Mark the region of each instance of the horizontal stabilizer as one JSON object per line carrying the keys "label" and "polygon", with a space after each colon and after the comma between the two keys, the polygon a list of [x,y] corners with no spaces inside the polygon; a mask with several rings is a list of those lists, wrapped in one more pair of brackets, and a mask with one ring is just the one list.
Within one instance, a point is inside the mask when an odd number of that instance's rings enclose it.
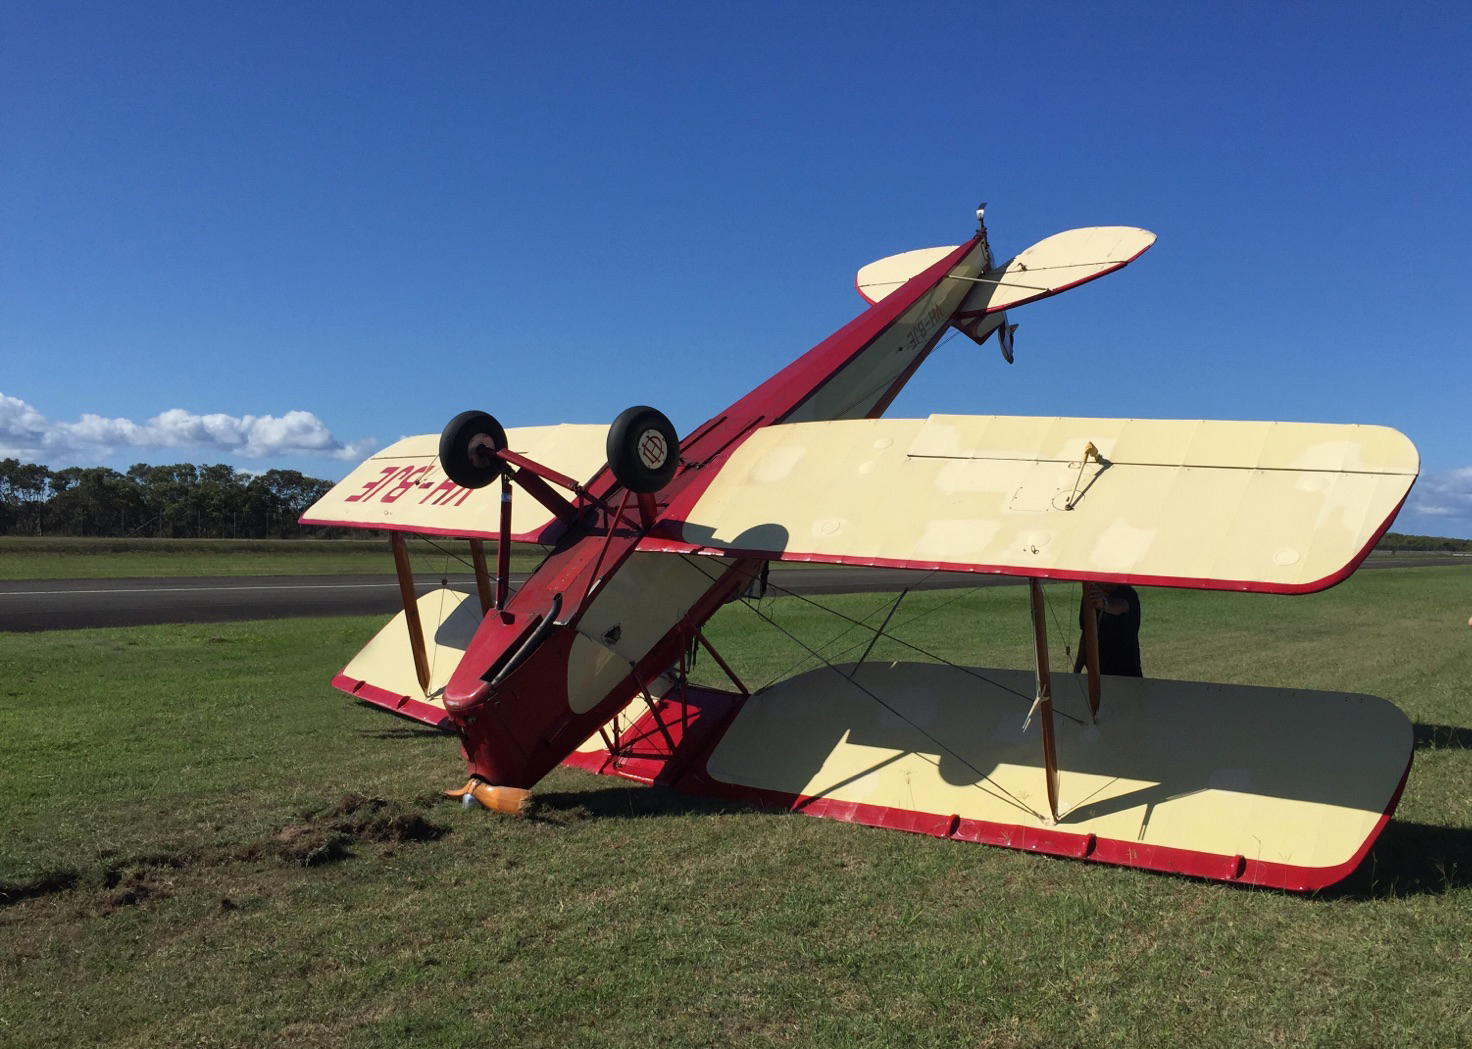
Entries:
{"label": "horizontal stabilizer", "polygon": [[[984,341],[1000,323],[997,318],[986,319],[1007,309],[1050,296],[1110,273],[1134,260],[1155,242],[1155,234],[1135,227],[1111,226],[1074,229],[1045,238],[1006,263],[974,277],[953,277],[971,283],[971,289],[950,320],[953,326],[978,342]],[[871,263],[860,270],[855,281],[861,295],[871,304],[879,301],[954,251],[954,247],[935,247],[906,252]]]}
{"label": "horizontal stabilizer", "polygon": [[[438,460],[438,434],[404,438],[364,462],[302,515],[302,524],[388,530],[444,536],[496,538],[499,533],[501,487],[498,483],[474,490],[460,487],[446,476]],[[507,429],[508,448],[581,482],[589,479],[606,464],[607,426],[594,424],[565,424],[552,426]],[[550,513],[533,498],[513,499],[512,539],[537,543],[552,520]]]}
{"label": "horizontal stabilizer", "polygon": [[871,304],[880,301],[915,276],[923,272],[957,249],[957,245],[912,250],[872,262],[860,269],[856,277],[856,287],[862,297]]}
{"label": "horizontal stabilizer", "polygon": [[980,416],[933,416],[926,420],[852,420],[768,426],[733,452],[703,494],[676,501],[663,528],[641,548],[801,561],[1289,593],[1318,590],[1344,579],[1388,526],[1419,471],[1416,449],[1401,433],[1381,426]]}
{"label": "horizontal stabilizer", "polygon": [[1155,234],[1135,227],[1112,226],[1075,229],[1050,236],[1027,249],[1003,266],[990,270],[974,280],[974,287],[957,313],[958,322],[1022,305],[1072,288],[1117,270],[1135,259],[1155,242]]}

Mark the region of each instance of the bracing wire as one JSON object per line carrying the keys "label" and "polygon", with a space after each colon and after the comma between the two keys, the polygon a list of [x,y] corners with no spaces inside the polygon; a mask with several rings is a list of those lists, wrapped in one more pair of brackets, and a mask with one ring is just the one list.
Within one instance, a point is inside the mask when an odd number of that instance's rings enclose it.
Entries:
{"label": "bracing wire", "polygon": [[[1042,815],[999,784],[954,749],[906,716],[903,712],[887,702],[876,693],[851,677],[845,677],[849,684],[905,724],[935,747],[939,751],[952,757],[977,777],[977,788],[1022,811],[1041,819]],[[754,609],[761,618],[830,669],[837,670],[835,666],[800,638],[758,610]],[[954,668],[964,670],[970,669],[942,660]],[[996,687],[1019,694],[994,682],[989,682]],[[850,618],[839,613],[832,612],[844,619]]]}
{"label": "bracing wire", "polygon": [[[1046,588],[1044,588],[1044,602],[1054,623],[1055,629],[1062,640],[1065,656],[1071,660],[1075,654],[1069,641],[1071,635],[1059,620],[1057,612]],[[1087,679],[1073,674],[1073,686],[1079,697],[1087,698]],[[1071,672],[1074,664],[1070,661],[1065,661]],[[1097,619],[1098,613],[1094,613]]]}
{"label": "bracing wire", "polygon": [[[932,661],[962,672],[1001,691],[1007,692],[1030,704],[1035,696],[1018,691],[980,672],[975,668],[964,666],[896,635],[893,631],[908,626],[929,614],[965,598],[982,588],[977,587],[957,592],[956,596],[932,609],[920,612],[906,620],[897,627],[879,632],[881,636]],[[866,620],[857,619],[807,596],[769,582],[768,591],[776,590],[785,596],[792,597],[821,611],[851,624],[850,630],[857,628],[871,629]],[[751,600],[743,597],[742,602],[744,606],[809,652],[809,657],[831,668],[834,663],[785,629]],[[789,670],[753,691],[761,691],[793,671]],[[716,577],[705,570],[702,564],[700,568],[713,582]],[[1076,720],[1069,715],[1057,710],[1058,715]],[[867,615],[871,618],[880,610],[876,608]],[[808,660],[803,659],[795,666],[800,666]],[[822,647],[831,647],[831,640]],[[845,631],[839,638],[851,631]]]}

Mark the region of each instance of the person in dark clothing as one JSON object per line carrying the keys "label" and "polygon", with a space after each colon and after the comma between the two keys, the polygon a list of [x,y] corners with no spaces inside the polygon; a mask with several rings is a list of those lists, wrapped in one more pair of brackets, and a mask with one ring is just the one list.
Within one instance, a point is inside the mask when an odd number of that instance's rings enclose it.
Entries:
{"label": "person in dark clothing", "polygon": [[[1142,677],[1139,635],[1141,616],[1139,597],[1134,588],[1126,584],[1087,583],[1084,606],[1080,611],[1080,629],[1086,612],[1097,616],[1098,630],[1099,670],[1104,675]],[[1075,673],[1082,671],[1086,661],[1085,643],[1081,636],[1074,668]]]}

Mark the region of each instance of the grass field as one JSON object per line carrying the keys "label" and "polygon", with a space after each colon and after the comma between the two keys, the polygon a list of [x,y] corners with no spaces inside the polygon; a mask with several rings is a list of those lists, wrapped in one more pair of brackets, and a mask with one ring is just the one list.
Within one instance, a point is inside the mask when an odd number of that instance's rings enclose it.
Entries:
{"label": "grass field", "polygon": [[[379,624],[359,618],[0,636],[0,1043],[9,1046],[599,1046],[1470,1045],[1472,1030],[1472,571],[1458,568],[1369,571],[1324,594],[1292,599],[1165,590],[1144,592],[1148,674],[1372,692],[1395,701],[1416,723],[1417,758],[1399,811],[1364,867],[1342,887],[1314,898],[1242,889],[741,808],[560,769],[542,785],[534,818],[513,820],[436,801],[435,792],[464,777],[453,740],[347,700],[325,683]],[[911,593],[890,625],[927,649],[980,665],[1025,666],[1031,657],[1024,590]],[[735,606],[712,623],[712,637],[751,685],[795,669],[802,652]],[[762,602],[782,627],[819,642],[845,629],[802,600]],[[825,600],[857,618],[881,619],[893,595]],[[1050,588],[1059,667],[1075,592]],[[886,640],[871,659],[904,651]]]}
{"label": "grass field", "polygon": [[[387,538],[316,540],[212,540],[45,538],[0,536],[0,580],[47,579],[133,578],[393,574],[394,567]],[[408,546],[416,572],[470,571],[466,542],[410,537]],[[538,547],[513,548],[513,572],[529,571],[543,555]],[[495,543],[486,543],[486,555],[494,572]]]}

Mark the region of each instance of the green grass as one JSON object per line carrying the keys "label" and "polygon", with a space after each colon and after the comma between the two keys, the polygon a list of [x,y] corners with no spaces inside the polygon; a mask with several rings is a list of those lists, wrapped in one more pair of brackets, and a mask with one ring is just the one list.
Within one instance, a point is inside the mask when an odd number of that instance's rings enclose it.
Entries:
{"label": "green grass", "polygon": [[[1472,1045],[1472,811],[1471,574],[1460,568],[1363,572],[1335,590],[1300,599],[1146,590],[1144,648],[1150,674],[1367,691],[1396,701],[1417,725],[1417,759],[1400,809],[1366,866],[1341,889],[1312,898],[1249,890],[751,810],[561,769],[540,786],[538,817],[517,821],[434,801],[434,792],[464,777],[454,741],[350,701],[324,684],[378,625],[366,618],[0,635],[0,887],[0,1045],[611,1046]],[[1024,590],[911,593],[893,619],[915,642],[963,661],[1025,667],[1031,657]],[[735,606],[712,623],[711,637],[752,685],[790,669],[802,651]],[[781,625],[820,640],[839,630],[804,601],[762,602]],[[1063,666],[1076,592],[1049,587],[1055,666]],[[893,595],[824,600],[877,623]],[[899,647],[883,641],[870,658],[895,657]]]}
{"label": "green grass", "polygon": [[[0,536],[0,580],[201,577],[392,574],[395,570],[387,538],[315,540],[239,540],[39,538]],[[415,572],[471,571],[468,546],[464,541],[409,538],[409,548]],[[513,572],[529,571],[542,557],[539,547],[517,547],[512,553]],[[494,572],[495,543],[486,543],[486,555]]]}

